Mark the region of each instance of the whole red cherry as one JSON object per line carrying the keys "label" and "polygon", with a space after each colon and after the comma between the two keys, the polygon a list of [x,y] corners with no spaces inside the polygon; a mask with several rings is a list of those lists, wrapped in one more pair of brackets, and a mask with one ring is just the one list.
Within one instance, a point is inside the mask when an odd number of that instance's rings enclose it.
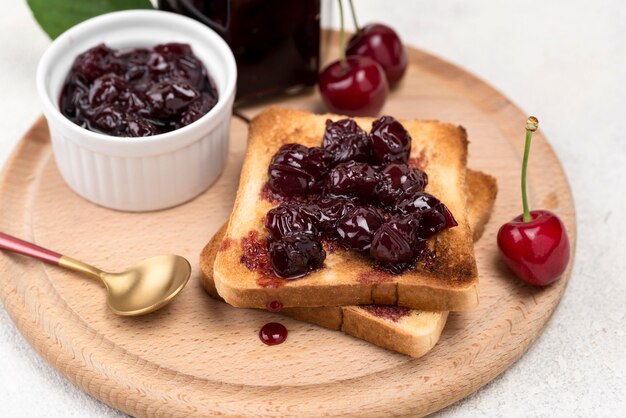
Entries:
{"label": "whole red cherry", "polygon": [[327,66],[319,76],[319,87],[321,95],[326,105],[331,112],[345,114],[351,116],[374,116],[378,114],[385,102],[388,91],[388,85],[385,73],[381,66],[371,58],[360,56],[346,56],[345,47],[344,14],[341,0],[339,2],[340,22],[340,59]]}
{"label": "whole red cherry", "polygon": [[570,256],[570,245],[566,230],[561,220],[554,213],[544,210],[529,211],[526,190],[526,174],[532,134],[538,128],[538,120],[532,115],[527,121],[526,130],[526,140],[524,156],[522,167],[522,189],[523,213],[501,227],[498,233],[497,241],[502,257],[511,270],[521,279],[530,284],[538,286],[545,286],[559,279],[567,267]]}
{"label": "whole red cherry", "polygon": [[393,86],[400,80],[406,71],[408,60],[406,50],[397,33],[391,28],[385,25],[378,23],[365,25],[349,40],[346,52],[347,55],[355,55],[368,57],[379,63],[385,72],[389,85]]}
{"label": "whole red cherry", "polygon": [[384,72],[378,63],[367,57],[347,56],[343,62],[339,60],[334,62],[324,69],[319,78],[319,86],[322,97],[326,105],[331,112],[343,114],[350,116],[374,116],[378,114],[384,105],[388,91],[388,86]]}
{"label": "whole red cherry", "polygon": [[505,262],[517,276],[529,284],[541,286],[551,283],[558,279],[565,270],[568,264],[570,255],[570,244],[563,223],[554,213],[544,210],[530,211],[531,221],[525,222],[522,215],[503,225],[498,232],[497,242]]}

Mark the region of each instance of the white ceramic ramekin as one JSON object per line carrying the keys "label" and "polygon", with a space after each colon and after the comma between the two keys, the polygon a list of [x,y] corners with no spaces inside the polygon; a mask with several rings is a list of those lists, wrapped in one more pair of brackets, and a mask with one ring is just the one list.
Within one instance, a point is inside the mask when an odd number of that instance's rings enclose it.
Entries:
{"label": "white ceramic ramekin", "polygon": [[[127,211],[147,211],[168,208],[192,199],[211,185],[223,170],[228,152],[228,137],[236,84],[236,64],[230,49],[220,36],[206,26],[189,18],[171,13],[153,10],[135,10],[111,13],[88,20],[70,29],[57,38],[43,55],[37,70],[37,87],[48,123],[55,159],[65,181],[76,193],[97,204],[110,208]],[[203,62],[216,85],[219,95],[218,104],[195,123],[174,131],[145,138],[119,138],[89,131],[68,120],[59,110],[59,98],[64,81],[77,55],[102,42],[113,48],[147,47],[169,42],[190,43],[195,55]]]}

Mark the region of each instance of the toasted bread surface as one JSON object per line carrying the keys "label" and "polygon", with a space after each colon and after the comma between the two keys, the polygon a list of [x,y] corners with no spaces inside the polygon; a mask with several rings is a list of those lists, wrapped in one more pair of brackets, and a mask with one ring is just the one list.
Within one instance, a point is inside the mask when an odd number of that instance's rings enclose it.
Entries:
{"label": "toasted bread surface", "polygon": [[[404,310],[400,308],[401,315],[398,315],[396,306],[365,307],[359,306],[339,307],[289,308],[283,309],[282,314],[300,320],[336,330],[340,329],[348,334],[385,348],[415,357],[420,357],[430,350],[438,340],[447,318],[447,312],[428,312],[417,310]],[[474,231],[484,231],[484,227],[488,220],[496,197],[497,189],[494,177],[468,169],[467,186],[468,201],[467,212],[470,228]],[[204,248],[200,256],[200,264],[202,272],[202,283],[207,292],[216,299],[221,299],[215,288],[213,277],[213,267],[217,253],[221,247],[226,230],[225,224]],[[474,235],[475,242],[480,238],[482,232]]]}
{"label": "toasted bread surface", "polygon": [[[417,270],[394,276],[374,270],[370,260],[347,251],[337,251],[328,254],[323,268],[297,280],[274,279],[269,285],[261,280],[258,273],[250,270],[240,262],[243,252],[241,241],[254,230],[262,240],[267,236],[263,223],[264,215],[275,205],[261,196],[268,177],[267,171],[272,155],[285,143],[297,143],[309,146],[320,146],[327,119],[341,119],[338,115],[316,115],[292,109],[270,108],[255,118],[250,125],[249,140],[236,201],[224,239],[235,244],[219,252],[214,267],[215,289],[232,306],[264,308],[271,300],[281,300],[285,307],[306,307],[393,303],[408,307],[429,310],[461,310],[473,308],[478,303],[476,266],[473,253],[472,236],[465,214],[466,201],[464,187],[466,178],[467,138],[464,128],[435,121],[400,120],[413,138],[411,157],[420,161],[429,176],[429,184],[426,190],[443,201],[454,215],[459,225],[437,235],[432,242],[436,255],[433,270]],[[367,131],[371,125],[373,118],[355,118],[356,122]]]}
{"label": "toasted bread surface", "polygon": [[467,216],[468,222],[473,232],[473,237],[474,241],[478,241],[482,235],[493,209],[498,190],[496,179],[492,176],[483,172],[467,169]]}

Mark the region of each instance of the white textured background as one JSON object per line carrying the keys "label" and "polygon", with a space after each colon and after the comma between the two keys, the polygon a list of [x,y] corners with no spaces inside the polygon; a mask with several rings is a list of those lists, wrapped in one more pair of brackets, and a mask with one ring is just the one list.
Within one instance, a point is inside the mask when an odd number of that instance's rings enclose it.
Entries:
{"label": "white textured background", "polygon": [[[441,412],[440,417],[493,416],[626,416],[626,215],[626,33],[626,2],[622,0],[475,0],[405,1],[356,0],[361,22],[384,21],[398,30],[406,43],[431,52],[461,66],[486,80],[528,112],[539,116],[542,127],[562,161],[573,188],[578,220],[578,244],[575,268],[565,296],[544,333],[521,360],[483,389]],[[17,331],[4,309],[0,306],[0,416],[116,417],[122,415],[77,389],[39,358]],[[15,144],[40,113],[34,80],[36,63],[49,42],[31,18],[24,0],[0,0],[0,166],[4,163]],[[326,22],[334,22],[324,13]]]}

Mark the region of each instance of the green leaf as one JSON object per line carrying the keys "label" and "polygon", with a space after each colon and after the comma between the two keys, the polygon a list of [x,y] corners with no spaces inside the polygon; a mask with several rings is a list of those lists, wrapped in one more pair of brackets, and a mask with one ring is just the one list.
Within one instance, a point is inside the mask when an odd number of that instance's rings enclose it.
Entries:
{"label": "green leaf", "polygon": [[149,0],[26,0],[36,20],[52,40],[71,27],[83,21],[96,16],[110,12],[122,10],[135,9],[152,9],[153,7]]}

